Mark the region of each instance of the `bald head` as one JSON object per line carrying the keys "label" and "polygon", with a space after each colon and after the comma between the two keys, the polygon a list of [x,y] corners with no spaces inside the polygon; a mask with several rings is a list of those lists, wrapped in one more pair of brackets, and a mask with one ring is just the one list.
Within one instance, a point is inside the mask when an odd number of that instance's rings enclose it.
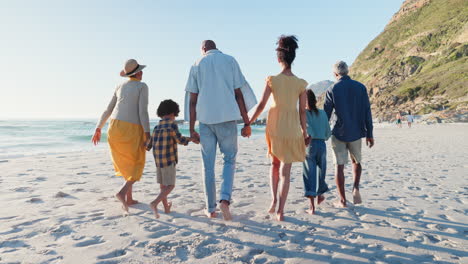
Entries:
{"label": "bald head", "polygon": [[216,45],[214,41],[210,40],[205,40],[202,42],[202,46],[201,48],[203,52],[204,53],[210,50],[215,49],[216,49]]}

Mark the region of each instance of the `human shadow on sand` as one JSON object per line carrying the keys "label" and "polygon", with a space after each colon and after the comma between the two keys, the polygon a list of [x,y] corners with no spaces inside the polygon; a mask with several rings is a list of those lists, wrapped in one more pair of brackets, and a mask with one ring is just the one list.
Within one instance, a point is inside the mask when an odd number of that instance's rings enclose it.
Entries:
{"label": "human shadow on sand", "polygon": [[[256,255],[265,253],[280,258],[290,258],[295,257],[320,261],[343,261],[347,263],[366,263],[379,260],[394,262],[407,262],[412,260],[425,261],[434,261],[434,255],[422,255],[384,249],[380,246],[372,247],[366,244],[347,241],[345,235],[354,234],[366,239],[384,242],[406,247],[415,247],[436,252],[444,252],[460,257],[467,254],[463,251],[435,246],[407,242],[407,245],[402,245],[402,240],[362,233],[353,229],[358,227],[358,219],[349,219],[356,222],[356,226],[343,229],[338,229],[312,223],[294,218],[287,217],[285,222],[262,223],[241,217],[233,222],[222,222],[218,219],[213,220],[205,217],[194,216],[173,212],[169,215],[173,218],[184,218],[190,222],[195,221],[202,224],[206,224],[208,228],[194,228],[186,224],[177,224],[147,217],[142,212],[133,215],[143,218],[148,221],[156,221],[159,225],[169,227],[175,230],[196,234],[213,239],[218,239],[244,247],[251,247],[247,255],[240,257],[240,261],[249,261]],[[308,246],[358,258],[366,259],[366,261],[352,260],[343,258],[321,255],[310,252],[279,248],[286,242]],[[225,234],[228,230],[250,233],[259,238],[254,241],[245,241]],[[318,228],[336,233],[336,238],[315,233]],[[294,231],[282,225],[293,224],[300,227],[309,226],[305,231]],[[267,245],[261,243],[261,237],[269,237],[270,241],[278,245]],[[137,208],[144,211],[150,211],[149,207],[141,205]],[[306,237],[312,238],[314,240],[305,242]],[[439,260],[438,263],[451,263]],[[150,236],[156,239],[157,236]]]}

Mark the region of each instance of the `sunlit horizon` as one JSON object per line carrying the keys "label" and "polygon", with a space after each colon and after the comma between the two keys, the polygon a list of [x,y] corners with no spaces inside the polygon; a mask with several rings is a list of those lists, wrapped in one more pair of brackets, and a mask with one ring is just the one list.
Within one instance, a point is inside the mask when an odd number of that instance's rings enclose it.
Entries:
{"label": "sunlit horizon", "polygon": [[213,1],[207,1],[203,6],[194,2],[187,3],[152,1],[143,1],[129,8],[124,1],[102,2],[81,1],[77,2],[48,1],[44,2],[17,1],[0,4],[0,33],[5,41],[0,42],[0,52],[3,62],[0,66],[2,78],[0,105],[0,120],[27,119],[90,119],[97,120],[107,105],[117,84],[124,80],[118,75],[126,59],[133,58],[148,66],[144,71],[143,81],[149,85],[149,111],[151,119],[156,119],[155,111],[160,101],[170,98],[178,102],[183,113],[184,90],[190,67],[200,56],[200,44],[205,39],[213,39],[221,51],[235,57],[257,96],[261,96],[266,76],[279,73],[280,68],[276,60],[275,44],[280,34],[295,34],[299,40],[299,47],[292,71],[310,84],[325,80],[333,80],[331,65],[338,60],[345,60],[350,65],[373,38],[382,32],[388,21],[400,7],[402,0],[379,2],[367,0],[352,3],[348,1],[320,2],[299,1],[290,3],[286,6],[280,1],[257,2],[239,1],[220,5]]}

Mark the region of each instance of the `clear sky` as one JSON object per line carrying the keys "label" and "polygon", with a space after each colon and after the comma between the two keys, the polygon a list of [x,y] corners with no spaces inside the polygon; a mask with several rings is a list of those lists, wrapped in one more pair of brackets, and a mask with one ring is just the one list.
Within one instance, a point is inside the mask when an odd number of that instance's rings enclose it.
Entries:
{"label": "clear sky", "polygon": [[263,90],[265,77],[279,72],[280,68],[276,60],[275,45],[277,38],[282,34],[295,34],[299,39],[299,48],[292,72],[311,83],[332,78],[331,65],[340,58],[351,64],[366,45],[381,32],[394,13],[398,11],[403,0],[350,0],[258,1],[253,0],[219,1],[170,1],[58,0],[30,1],[16,0],[12,1],[0,1],[0,92],[0,118],[98,118],[107,105],[115,87],[123,79],[118,75],[126,59],[133,58],[146,65],[143,78],[150,88],[150,117],[155,119],[155,110],[161,100],[171,98],[183,106],[184,89],[190,67],[200,56],[200,44],[205,38],[214,40],[220,50],[236,58],[244,74],[259,98]]}

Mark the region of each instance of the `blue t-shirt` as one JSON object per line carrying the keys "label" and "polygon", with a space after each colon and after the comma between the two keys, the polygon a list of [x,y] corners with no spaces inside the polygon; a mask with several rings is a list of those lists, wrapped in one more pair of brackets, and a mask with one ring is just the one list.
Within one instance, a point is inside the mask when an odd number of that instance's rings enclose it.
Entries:
{"label": "blue t-shirt", "polygon": [[331,131],[328,119],[326,114],[325,111],[320,109],[317,114],[311,110],[306,111],[307,123],[307,131],[309,135],[310,135],[312,139],[317,139],[328,140],[328,139],[331,135]]}
{"label": "blue t-shirt", "polygon": [[324,106],[324,110],[330,120],[333,109],[336,121],[333,127],[332,133],[338,140],[346,142],[351,142],[364,137],[373,138],[373,130],[372,117],[369,99],[365,85],[353,80],[348,76],[344,76],[327,90]]}

